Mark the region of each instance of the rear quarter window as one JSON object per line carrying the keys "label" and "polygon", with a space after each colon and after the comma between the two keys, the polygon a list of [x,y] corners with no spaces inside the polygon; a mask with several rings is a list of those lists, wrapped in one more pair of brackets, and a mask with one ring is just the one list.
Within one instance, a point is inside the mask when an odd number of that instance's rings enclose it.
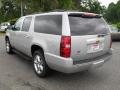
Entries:
{"label": "rear quarter window", "polygon": [[62,15],[45,15],[41,16],[36,16],[35,18],[34,31],[39,33],[52,34],[57,35],[61,35],[62,31]]}
{"label": "rear quarter window", "polygon": [[78,17],[73,16],[69,16],[70,27],[71,31],[71,35],[89,35],[104,34],[108,34],[109,33],[109,29],[104,20],[102,19],[104,18],[86,18],[80,17],[76,16]]}

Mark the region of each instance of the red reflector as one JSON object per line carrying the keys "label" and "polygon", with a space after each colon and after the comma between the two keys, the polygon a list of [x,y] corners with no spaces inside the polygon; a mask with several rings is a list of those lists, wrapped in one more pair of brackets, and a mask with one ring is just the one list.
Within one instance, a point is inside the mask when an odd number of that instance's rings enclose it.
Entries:
{"label": "red reflector", "polygon": [[61,37],[60,50],[60,56],[67,58],[70,57],[71,51],[71,37],[69,36],[63,36]]}

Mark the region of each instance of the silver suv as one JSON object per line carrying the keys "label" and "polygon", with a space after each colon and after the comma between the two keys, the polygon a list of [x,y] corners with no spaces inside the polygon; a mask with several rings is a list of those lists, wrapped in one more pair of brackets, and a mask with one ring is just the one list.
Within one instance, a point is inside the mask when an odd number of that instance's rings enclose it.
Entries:
{"label": "silver suv", "polygon": [[51,69],[66,73],[72,73],[90,69],[102,66],[103,64],[111,58],[112,54],[111,46],[112,44],[110,32],[109,28],[107,24],[101,15],[92,13],[78,12],[52,12],[48,13],[38,14],[25,16],[20,18],[12,28],[12,29],[7,31],[6,34],[5,38],[6,44],[6,50],[9,54],[13,52],[13,50],[16,50],[21,52],[27,56],[31,57],[33,61],[33,67],[35,72],[39,77],[43,77],[47,75],[48,71]]}

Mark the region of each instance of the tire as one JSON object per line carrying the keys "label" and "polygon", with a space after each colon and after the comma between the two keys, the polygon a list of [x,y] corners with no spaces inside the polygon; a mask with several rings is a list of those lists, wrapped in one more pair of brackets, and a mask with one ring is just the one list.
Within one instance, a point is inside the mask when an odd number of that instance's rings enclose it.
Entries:
{"label": "tire", "polygon": [[33,67],[35,74],[39,77],[43,77],[47,76],[47,75],[49,71],[48,65],[46,64],[43,52],[39,50],[38,50],[34,52],[33,55]]}
{"label": "tire", "polygon": [[12,54],[13,53],[11,45],[9,39],[7,37],[6,42],[6,51],[8,54]]}

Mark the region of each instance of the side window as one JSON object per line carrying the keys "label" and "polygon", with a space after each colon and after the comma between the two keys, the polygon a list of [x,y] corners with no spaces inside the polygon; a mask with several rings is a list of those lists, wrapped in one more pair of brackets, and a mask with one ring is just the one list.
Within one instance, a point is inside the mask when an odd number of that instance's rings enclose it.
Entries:
{"label": "side window", "polygon": [[22,23],[23,18],[21,18],[16,22],[15,27],[17,30],[18,31],[19,31]]}
{"label": "side window", "polygon": [[52,34],[57,35],[61,35],[62,31],[62,15],[46,15],[42,16],[37,16],[35,17],[35,21],[34,28],[35,32],[41,33]]}
{"label": "side window", "polygon": [[32,19],[32,17],[26,17],[23,22],[22,29],[22,31],[24,31],[28,32],[29,30]]}

